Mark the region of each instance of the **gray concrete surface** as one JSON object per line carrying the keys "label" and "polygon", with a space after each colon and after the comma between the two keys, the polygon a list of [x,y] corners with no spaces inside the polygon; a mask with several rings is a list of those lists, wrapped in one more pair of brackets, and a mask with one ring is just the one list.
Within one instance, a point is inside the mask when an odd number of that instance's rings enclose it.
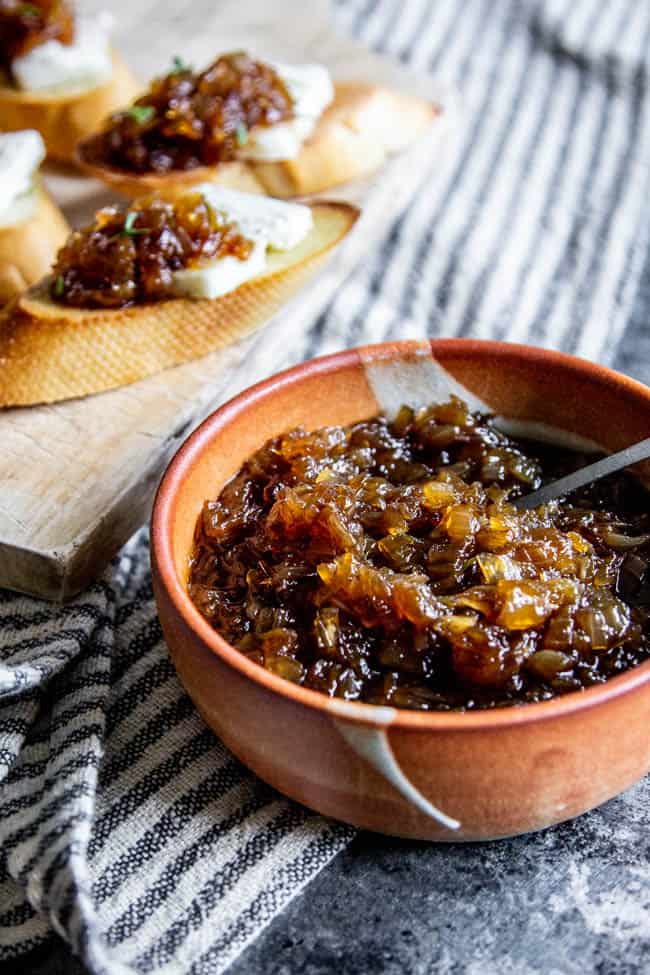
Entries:
{"label": "gray concrete surface", "polygon": [[362,834],[285,911],[230,969],[228,975],[365,975],[587,975],[637,975],[650,971],[650,778],[587,816],[534,835],[489,844],[427,845]]}

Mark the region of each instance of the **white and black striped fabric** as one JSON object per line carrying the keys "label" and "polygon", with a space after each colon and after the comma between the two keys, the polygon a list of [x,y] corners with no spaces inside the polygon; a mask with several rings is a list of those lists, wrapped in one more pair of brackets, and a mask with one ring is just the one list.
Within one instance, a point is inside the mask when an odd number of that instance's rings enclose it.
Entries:
{"label": "white and black striped fabric", "polygon": [[466,336],[501,339],[554,347],[611,365],[627,327],[647,255],[650,230],[650,5],[642,0],[421,0],[366,2],[338,4],[341,25],[380,51],[457,86],[461,96],[453,145],[432,170],[423,190],[309,332],[298,353],[306,357],[350,345],[403,337]]}
{"label": "white and black striped fabric", "polygon": [[[97,584],[63,609],[8,593],[0,594],[0,960],[16,959],[53,936],[65,939],[93,974],[220,973],[266,923],[350,838],[352,830],[323,820],[272,792],[241,767],[205,727],[177,682],[163,643],[152,600],[146,535],[140,532]],[[414,203],[370,249],[363,265],[341,288],[327,310],[298,337],[285,363],[346,346],[392,338],[440,335],[494,337],[557,347],[611,364],[623,348],[626,362],[643,375],[644,318],[633,311],[648,258],[650,223],[650,4],[642,0],[337,0],[334,13],[341,27],[375,48],[453,83],[462,95],[454,139]],[[191,4],[196,17],[207,3],[200,0]]]}
{"label": "white and black striped fabric", "polygon": [[31,950],[53,931],[68,940],[92,973],[219,972],[290,898],[345,844],[352,830],[326,821],[273,792],[239,764],[205,726],[179,684],[162,640],[152,597],[146,534],[142,533],[129,544],[104,579],[67,607],[54,612],[46,603],[5,594],[0,599],[2,666],[0,677],[0,758],[5,776],[0,802],[3,877],[0,883],[0,955],[4,961]]}

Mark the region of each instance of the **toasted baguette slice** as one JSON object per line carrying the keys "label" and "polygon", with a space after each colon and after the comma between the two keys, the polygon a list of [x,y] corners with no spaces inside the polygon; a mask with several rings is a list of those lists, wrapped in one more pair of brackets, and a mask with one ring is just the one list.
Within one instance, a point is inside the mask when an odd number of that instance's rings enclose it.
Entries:
{"label": "toasted baguette slice", "polygon": [[57,252],[69,235],[70,229],[64,216],[37,181],[35,206],[30,217],[16,224],[0,226],[0,305],[5,303],[48,273]]}
{"label": "toasted baguette slice", "polygon": [[268,320],[313,275],[330,250],[350,231],[358,216],[358,209],[343,203],[320,203],[313,205],[314,228],[300,244],[289,252],[269,252],[265,273],[216,300],[173,299],[112,310],[89,310],[68,308],[50,301],[48,290],[48,278],[11,303],[0,316],[0,407],[52,402],[95,393],[131,383],[152,374],[234,343]]}
{"label": "toasted baguette slice", "polygon": [[0,263],[0,308],[24,291],[29,286],[18,267],[13,264],[8,265]]}
{"label": "toasted baguette slice", "polygon": [[64,162],[74,162],[76,145],[96,130],[99,121],[107,115],[133,100],[137,96],[141,86],[136,81],[130,70],[118,54],[113,52],[113,77],[104,84],[93,89],[66,93],[29,92],[0,85],[0,130],[13,131],[29,128],[36,129],[43,136],[49,157]]}
{"label": "toasted baguette slice", "polygon": [[284,198],[316,193],[366,176],[380,168],[391,155],[402,150],[417,139],[431,124],[441,110],[427,101],[386,89],[357,83],[338,83],[335,89],[335,99],[323,115],[317,127],[297,158],[281,162],[253,164],[254,173],[270,195]]}
{"label": "toasted baguette slice", "polygon": [[199,183],[211,182],[241,191],[258,194],[265,194],[265,188],[255,175],[251,166],[244,162],[236,161],[221,164],[217,167],[198,167],[194,169],[169,173],[130,173],[106,166],[92,165],[85,162],[78,150],[74,159],[76,166],[89,176],[100,180],[117,192],[130,199],[149,193],[156,193],[168,196],[184,192],[190,187]]}
{"label": "toasted baguette slice", "polygon": [[440,112],[439,107],[425,100],[370,85],[355,83],[336,83],[334,101],[323,114],[315,130],[296,159],[279,162],[237,162],[163,174],[139,174],[84,162],[81,146],[76,155],[77,164],[88,173],[130,198],[152,190],[168,193],[195,183],[212,181],[250,192],[265,192],[277,197],[286,198],[319,192],[364,176],[380,168],[390,155],[404,148],[422,134]]}

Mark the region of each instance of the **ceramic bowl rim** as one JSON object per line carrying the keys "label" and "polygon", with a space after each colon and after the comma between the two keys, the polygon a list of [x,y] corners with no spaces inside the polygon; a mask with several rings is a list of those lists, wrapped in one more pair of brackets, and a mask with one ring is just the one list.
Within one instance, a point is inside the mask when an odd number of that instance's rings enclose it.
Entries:
{"label": "ceramic bowl rim", "polygon": [[453,353],[481,357],[488,355],[502,361],[522,358],[549,368],[557,367],[577,373],[584,378],[613,384],[631,395],[650,400],[650,388],[608,368],[561,352],[513,343],[475,339],[432,339],[427,342],[406,340],[358,347],[315,358],[274,375],[248,388],[208,415],[183,443],[167,467],[156,493],[151,520],[151,558],[157,580],[164,589],[173,610],[206,648],[247,679],[281,697],[305,708],[364,725],[385,725],[388,711],[391,728],[415,731],[475,732],[550,720],[579,713],[640,689],[650,682],[650,660],[599,685],[546,701],[497,709],[468,712],[414,711],[333,698],[278,677],[248,659],[219,635],[195,607],[176,573],[172,551],[173,524],[177,493],[186,477],[191,475],[193,464],[211,440],[227,428],[231,420],[274,395],[278,390],[316,375],[330,375],[344,368],[359,365],[363,357],[390,359],[430,347],[435,358],[436,350],[443,347]]}

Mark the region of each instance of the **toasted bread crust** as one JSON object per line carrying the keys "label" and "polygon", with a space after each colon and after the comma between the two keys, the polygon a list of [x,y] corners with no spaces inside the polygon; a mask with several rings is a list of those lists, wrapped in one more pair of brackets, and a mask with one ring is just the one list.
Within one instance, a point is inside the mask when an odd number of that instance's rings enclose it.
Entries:
{"label": "toasted bread crust", "polygon": [[0,226],[0,306],[47,274],[58,250],[64,243],[70,231],[67,220],[39,183],[36,189],[36,200],[32,216],[16,225]]}
{"label": "toasted bread crust", "polygon": [[85,92],[65,94],[23,91],[0,86],[0,130],[13,131],[29,128],[37,129],[43,137],[49,157],[64,162],[74,162],[76,144],[96,130],[99,121],[112,112],[131,102],[138,94],[141,87],[119,54],[113,52],[113,77],[103,85]]}
{"label": "toasted bread crust", "polygon": [[190,186],[203,182],[212,182],[249,193],[264,194],[265,190],[249,165],[244,162],[235,161],[222,164],[217,167],[199,167],[195,169],[162,174],[153,173],[133,174],[103,166],[88,164],[77,149],[74,162],[86,175],[100,180],[116,192],[130,199],[149,193],[161,193],[168,196],[183,192]]}
{"label": "toasted bread crust", "polygon": [[13,264],[6,265],[0,264],[0,308],[9,302],[25,290],[28,286],[18,267]]}
{"label": "toasted bread crust", "polygon": [[86,173],[103,181],[130,198],[153,190],[169,193],[199,182],[212,181],[251,192],[267,192],[274,196],[285,198],[319,192],[364,176],[378,169],[391,154],[404,148],[422,134],[440,112],[437,106],[422,99],[361,83],[336,83],[333,102],[323,114],[314,132],[296,159],[279,162],[236,162],[162,174],[138,174],[86,163],[77,151],[77,162]]}
{"label": "toasted bread crust", "polygon": [[363,177],[379,169],[393,153],[401,150],[420,136],[433,121],[440,109],[429,102],[382,88],[356,83],[338,83],[335,88],[335,100],[323,115],[316,129],[296,159],[273,163],[254,163],[253,168],[256,176],[271,195],[287,197],[316,193]]}
{"label": "toasted bread crust", "polygon": [[176,299],[113,310],[70,309],[49,300],[46,279],[12,302],[0,316],[0,403],[2,407],[52,402],[99,392],[131,383],[157,372],[232,344],[265,322],[292,297],[307,278],[313,275],[329,252],[351,229],[359,212],[348,204],[320,203],[313,206],[314,228],[303,242],[290,252],[270,254],[266,273],[217,300]]}

